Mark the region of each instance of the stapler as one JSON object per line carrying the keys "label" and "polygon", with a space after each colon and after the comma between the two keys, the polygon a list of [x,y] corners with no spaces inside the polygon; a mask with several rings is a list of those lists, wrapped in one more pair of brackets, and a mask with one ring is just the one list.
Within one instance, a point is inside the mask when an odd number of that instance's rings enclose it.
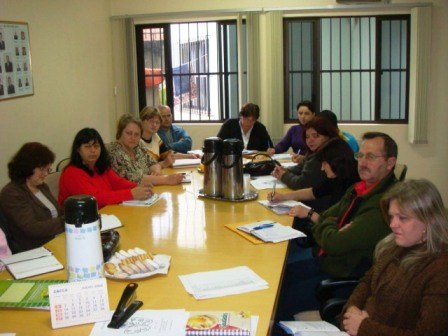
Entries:
{"label": "stapler", "polygon": [[118,329],[143,305],[143,301],[135,300],[136,296],[136,290],[138,286],[136,283],[129,283],[124,290],[115,311],[109,324],[108,323],[108,328]]}

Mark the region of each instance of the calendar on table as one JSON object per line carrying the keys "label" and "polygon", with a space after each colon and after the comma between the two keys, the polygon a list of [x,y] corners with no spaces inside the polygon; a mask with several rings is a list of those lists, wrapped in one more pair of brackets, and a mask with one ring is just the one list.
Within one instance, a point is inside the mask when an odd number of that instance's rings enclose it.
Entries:
{"label": "calendar on table", "polygon": [[58,328],[82,324],[104,321],[110,319],[108,294],[106,278],[96,279],[49,286],[49,292],[51,319],[53,329]]}

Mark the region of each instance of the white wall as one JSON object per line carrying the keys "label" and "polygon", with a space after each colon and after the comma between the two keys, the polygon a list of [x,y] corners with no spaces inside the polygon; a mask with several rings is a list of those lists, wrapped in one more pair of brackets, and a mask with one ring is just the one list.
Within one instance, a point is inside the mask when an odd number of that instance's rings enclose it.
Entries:
{"label": "white wall", "polygon": [[49,146],[57,154],[57,161],[69,155],[70,146],[76,132],[86,126],[96,127],[108,140],[115,121],[110,116],[114,108],[112,90],[112,71],[110,13],[110,0],[78,0],[74,1],[42,0],[31,1],[21,0],[0,0],[0,20],[28,22],[31,50],[31,57],[35,95],[0,102],[0,153],[2,160],[0,172],[0,186],[8,182],[6,164],[23,143],[30,141],[39,141]]}
{"label": "white wall", "polygon": [[[49,0],[0,0],[0,20],[29,22],[33,74],[35,89],[35,96],[0,101],[0,155],[2,162],[0,173],[0,186],[8,182],[6,165],[13,154],[26,141],[39,141],[48,145],[56,152],[58,160],[67,156],[74,134],[82,127],[91,126],[97,128],[107,142],[113,138],[117,116],[128,110],[127,98],[130,94],[125,86],[129,80],[126,75],[125,67],[126,58],[123,52],[123,45],[112,44],[124,27],[111,25],[109,18],[114,15],[174,12],[208,9],[240,9],[282,6],[316,6],[316,1],[306,0],[241,0],[189,1],[173,0],[168,2],[159,0],[79,0],[71,1]],[[368,126],[364,125],[345,125],[341,127],[358,136],[367,130],[382,130],[392,135],[399,144],[399,161],[409,164],[409,177],[426,177],[436,183],[443,194],[444,200],[448,206],[448,176],[445,171],[448,164],[448,137],[446,129],[448,122],[448,66],[448,45],[445,40],[448,29],[448,1],[438,0],[434,2],[432,30],[430,97],[428,105],[430,111],[429,120],[431,126],[428,145],[410,145],[407,141],[407,125]],[[189,125],[185,127],[193,137],[195,149],[201,147],[205,137],[216,135],[220,125]],[[324,0],[318,4],[334,5],[336,1]],[[118,96],[114,97],[113,90],[117,84]],[[262,107],[262,113],[271,113]]]}

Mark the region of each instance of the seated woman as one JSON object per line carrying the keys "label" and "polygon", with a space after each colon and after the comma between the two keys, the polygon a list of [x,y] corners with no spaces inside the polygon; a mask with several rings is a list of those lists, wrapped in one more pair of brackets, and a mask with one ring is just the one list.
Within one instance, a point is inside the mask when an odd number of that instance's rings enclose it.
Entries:
{"label": "seated woman", "polygon": [[8,170],[11,181],[0,191],[0,208],[7,222],[12,241],[10,245],[21,251],[28,250],[42,246],[64,230],[64,222],[61,209],[44,180],[50,172],[55,158],[54,154],[48,147],[36,142],[31,142],[23,145],[8,164]]}
{"label": "seated woman", "polygon": [[98,203],[98,207],[101,208],[109,204],[116,204],[128,200],[144,200],[153,195],[150,186],[138,185],[119,176],[112,169],[108,153],[100,135],[94,128],[84,128],[77,133],[73,142],[72,147],[69,165],[65,168],[60,178],[59,187],[59,194],[58,201],[62,205],[67,197],[78,194],[86,194],[95,197]]}
{"label": "seated woman", "polygon": [[229,119],[223,124],[217,136],[222,139],[236,138],[242,141],[244,145],[244,149],[249,150],[264,151],[273,146],[271,139],[264,125],[257,121],[260,115],[260,110],[258,105],[251,103],[246,103],[241,109],[239,113],[239,118]]}
{"label": "seated woman", "polygon": [[118,123],[116,137],[117,141],[110,143],[109,152],[111,159],[112,168],[121,176],[131,181],[138,183],[157,185],[165,184],[170,185],[180,184],[184,178],[182,174],[161,175],[161,165],[149,155],[141,137],[142,131],[142,125],[140,120],[128,114],[121,117]]}
{"label": "seated woman", "polygon": [[[303,139],[306,143],[308,148],[303,161],[297,165],[287,169],[278,165],[273,171],[272,175],[286,184],[289,188],[294,190],[315,187],[322,185],[327,179],[326,175],[321,168],[322,165],[317,156],[318,150],[328,141],[334,138],[338,138],[338,130],[332,126],[330,122],[325,119],[316,117],[306,125],[302,135]],[[328,198],[319,200],[319,202],[315,202],[316,208],[322,209],[327,206]],[[323,203],[319,205],[316,203]]]}
{"label": "seated woman", "polygon": [[162,120],[161,114],[157,108],[153,107],[145,107],[140,113],[140,120],[141,118],[143,132],[141,137],[150,155],[164,168],[172,166],[172,165],[176,159],[193,159],[200,158],[200,156],[195,154],[188,154],[175,152],[169,149],[163,142],[158,133]]}
{"label": "seated woman", "polygon": [[364,276],[350,297],[343,310],[341,327],[351,335],[357,336],[370,335],[447,335],[448,319],[446,315],[448,307],[448,217],[441,196],[435,186],[427,180],[409,180],[395,184],[383,197],[380,204],[386,219],[389,223],[392,233],[377,244],[375,255],[375,263],[371,270]]}
{"label": "seated woman", "polygon": [[339,134],[341,138],[347,142],[354,153],[357,153],[359,150],[359,145],[356,139],[351,133],[344,131],[340,130],[338,127],[338,122],[337,117],[335,113],[329,110],[324,110],[316,114],[320,117],[326,118],[339,130]]}
{"label": "seated woman", "polygon": [[[333,138],[326,143],[316,154],[316,158],[321,164],[321,169],[325,172],[327,179],[323,184],[315,186],[311,188],[305,188],[282,194],[280,193],[268,194],[268,201],[275,202],[286,200],[311,201],[327,196],[331,196],[328,205],[329,207],[339,201],[349,186],[359,181],[359,177],[357,169],[357,162],[354,157],[352,150],[346,142],[340,138]],[[293,217],[297,213],[301,215],[306,212],[305,216],[307,216],[310,210],[304,207],[296,206],[291,209],[289,213]]]}
{"label": "seated woman", "polygon": [[269,148],[267,151],[270,156],[276,153],[282,153],[287,152],[290,147],[293,151],[292,157],[292,161],[298,163],[303,160],[305,153],[307,149],[306,145],[302,137],[303,127],[310,121],[315,117],[315,110],[313,105],[311,101],[306,101],[306,100],[299,103],[296,108],[298,117],[299,124],[291,127],[281,141],[273,148]]}

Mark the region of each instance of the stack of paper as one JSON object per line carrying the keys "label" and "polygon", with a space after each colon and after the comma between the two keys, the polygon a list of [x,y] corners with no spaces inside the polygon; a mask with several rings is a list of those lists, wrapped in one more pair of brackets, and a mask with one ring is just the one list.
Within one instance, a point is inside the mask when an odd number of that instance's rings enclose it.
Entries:
{"label": "stack of paper", "polygon": [[15,279],[21,279],[58,270],[63,269],[63,265],[53,256],[52,252],[43,247],[40,247],[4,258],[0,259],[3,264],[5,264],[10,273],[14,276]]}
{"label": "stack of paper", "polygon": [[131,200],[122,202],[122,205],[129,206],[144,206],[148,207],[152,205],[158,201],[161,197],[161,196],[157,194],[153,194],[153,196],[152,196],[146,200]]}
{"label": "stack of paper", "polygon": [[176,159],[174,163],[173,164],[173,168],[192,167],[197,166],[201,163],[201,159],[199,158],[197,159]]}
{"label": "stack of paper", "polygon": [[292,200],[289,200],[277,202],[271,202],[267,200],[259,200],[258,202],[264,206],[271,210],[275,213],[280,215],[287,214],[288,214],[290,209],[295,206],[301,205],[309,209],[311,208],[301,202],[300,202]]}
{"label": "stack of paper", "polygon": [[245,225],[239,226],[238,225],[237,229],[248,233],[266,242],[271,242],[276,243],[296,238],[305,237],[307,236],[300,231],[296,230],[291,227],[282,225],[278,223],[267,220],[268,221],[261,221]]}
{"label": "stack of paper", "polygon": [[246,266],[242,266],[233,268],[215,271],[194,273],[187,275],[180,275],[179,277],[185,289],[197,299],[204,299],[224,296],[244,293],[268,288],[268,283]]}

